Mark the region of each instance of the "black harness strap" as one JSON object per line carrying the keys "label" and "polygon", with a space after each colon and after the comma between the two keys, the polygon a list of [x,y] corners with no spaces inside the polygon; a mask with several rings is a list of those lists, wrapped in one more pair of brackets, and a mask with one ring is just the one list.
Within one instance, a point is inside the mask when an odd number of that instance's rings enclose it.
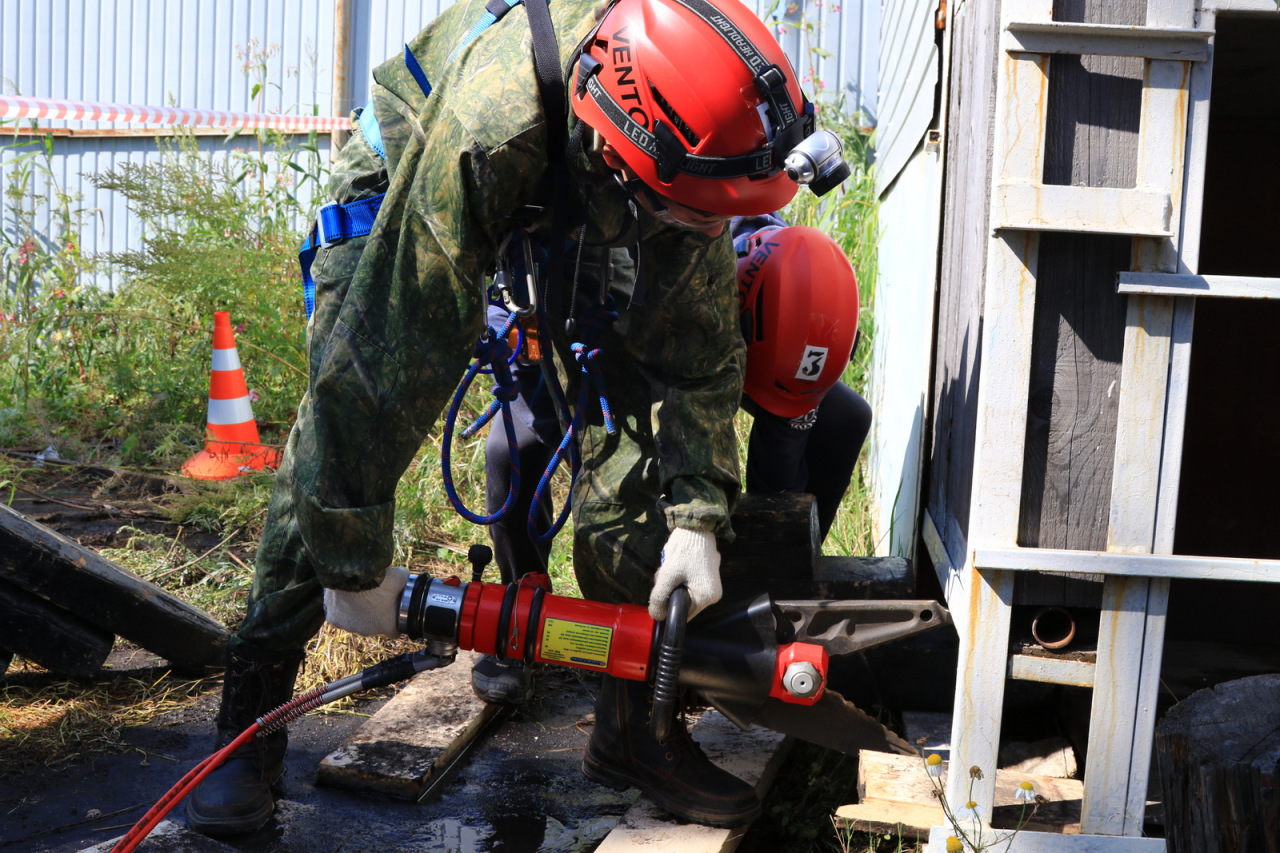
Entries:
{"label": "black harness strap", "polygon": [[545,116],[548,160],[552,181],[550,204],[552,215],[547,275],[542,296],[544,305],[550,316],[557,316],[562,312],[561,295],[565,248],[569,221],[568,206],[565,202],[570,191],[570,177],[565,156],[568,103],[563,71],[560,64],[558,44],[551,18],[547,0],[524,0],[531,34],[535,63]]}

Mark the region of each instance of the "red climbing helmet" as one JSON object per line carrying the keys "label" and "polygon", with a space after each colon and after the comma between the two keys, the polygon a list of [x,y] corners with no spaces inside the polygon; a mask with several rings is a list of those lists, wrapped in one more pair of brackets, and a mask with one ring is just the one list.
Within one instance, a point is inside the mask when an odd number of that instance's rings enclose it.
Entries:
{"label": "red climbing helmet", "polygon": [[786,155],[814,131],[813,107],[806,101],[784,52],[756,14],[736,0],[616,0],[582,48],[571,99],[575,114],[604,138],[649,188],[683,205],[720,215],[752,215],[780,209],[796,194],[798,184],[782,170]]}
{"label": "red climbing helmet", "polygon": [[747,364],[744,391],[758,405],[777,416],[794,418],[813,410],[843,373],[850,360],[858,326],[859,300],[856,278],[851,263],[835,241],[818,229],[804,226],[762,228],[747,240],[746,253],[738,260],[738,286],[741,326],[747,345]]}

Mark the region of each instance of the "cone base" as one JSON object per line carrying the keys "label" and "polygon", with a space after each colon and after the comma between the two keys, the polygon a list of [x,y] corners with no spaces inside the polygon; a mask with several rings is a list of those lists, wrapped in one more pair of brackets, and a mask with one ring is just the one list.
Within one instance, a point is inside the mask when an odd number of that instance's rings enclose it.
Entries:
{"label": "cone base", "polygon": [[228,480],[251,472],[279,467],[280,452],[276,449],[259,447],[241,447],[239,452],[223,452],[213,453],[207,450],[198,452],[186,461],[181,468],[181,473],[194,479],[207,480]]}

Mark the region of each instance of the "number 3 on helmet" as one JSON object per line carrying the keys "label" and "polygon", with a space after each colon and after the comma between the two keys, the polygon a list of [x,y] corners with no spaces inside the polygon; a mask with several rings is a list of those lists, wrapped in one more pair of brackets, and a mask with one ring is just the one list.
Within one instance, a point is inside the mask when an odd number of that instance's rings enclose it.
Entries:
{"label": "number 3 on helmet", "polygon": [[850,261],[832,238],[817,229],[804,226],[770,226],[757,231],[746,242],[746,252],[738,261],[738,290],[742,331],[747,344],[747,365],[744,392],[758,405],[777,416],[792,418],[811,412],[840,377],[851,359],[859,319],[859,299],[856,278]]}

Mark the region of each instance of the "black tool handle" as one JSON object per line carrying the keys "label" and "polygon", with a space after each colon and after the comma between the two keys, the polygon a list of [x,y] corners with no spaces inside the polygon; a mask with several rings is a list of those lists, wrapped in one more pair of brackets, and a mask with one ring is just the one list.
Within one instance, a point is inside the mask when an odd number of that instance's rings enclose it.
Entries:
{"label": "black tool handle", "polygon": [[650,732],[658,741],[663,741],[670,735],[678,696],[678,682],[685,631],[691,600],[686,586],[680,586],[673,591],[668,604],[668,611],[663,634],[659,649],[655,674],[654,697],[650,720]]}

